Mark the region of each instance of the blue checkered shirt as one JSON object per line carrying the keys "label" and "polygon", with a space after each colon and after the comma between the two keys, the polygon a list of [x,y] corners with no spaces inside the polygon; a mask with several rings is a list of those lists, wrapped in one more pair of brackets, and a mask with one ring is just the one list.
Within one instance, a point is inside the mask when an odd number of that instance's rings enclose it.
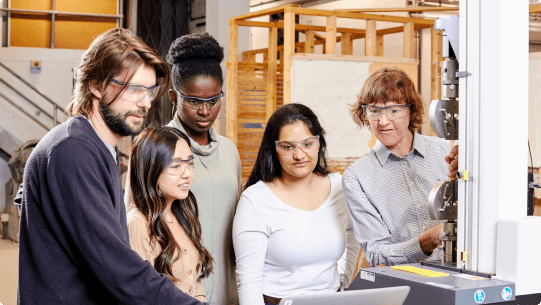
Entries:
{"label": "blue checkered shirt", "polygon": [[425,255],[420,246],[418,236],[441,222],[430,219],[428,211],[428,197],[431,190],[438,180],[447,180],[448,166],[444,159],[450,152],[450,142],[434,137],[429,137],[414,133],[413,150],[403,158],[396,155],[389,149],[378,141],[372,150],[353,164],[343,174],[343,185],[357,240],[366,254],[367,259],[371,266],[376,266],[380,264],[393,265],[412,263],[426,260],[431,261],[441,260],[442,251],[438,248],[429,256]]}

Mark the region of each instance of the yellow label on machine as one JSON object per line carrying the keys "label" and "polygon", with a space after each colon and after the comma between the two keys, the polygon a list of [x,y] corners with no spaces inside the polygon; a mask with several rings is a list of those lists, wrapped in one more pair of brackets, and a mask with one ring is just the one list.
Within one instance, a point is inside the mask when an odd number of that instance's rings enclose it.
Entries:
{"label": "yellow label on machine", "polygon": [[449,274],[421,268],[410,266],[392,266],[391,269],[392,269],[409,272],[412,273],[417,274],[428,277],[440,277],[449,276]]}

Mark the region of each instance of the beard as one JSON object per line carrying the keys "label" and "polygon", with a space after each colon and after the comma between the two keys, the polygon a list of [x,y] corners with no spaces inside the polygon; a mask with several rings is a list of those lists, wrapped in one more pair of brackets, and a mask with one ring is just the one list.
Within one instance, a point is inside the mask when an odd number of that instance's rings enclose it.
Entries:
{"label": "beard", "polygon": [[113,110],[110,105],[111,104],[107,105],[105,101],[105,96],[100,102],[100,112],[103,119],[106,124],[111,131],[116,134],[123,137],[128,136],[134,136],[139,134],[142,130],[142,123],[135,123],[134,127],[130,126],[126,121],[126,118],[131,115],[134,115],[146,117],[147,116],[147,112],[143,110],[134,111],[130,111],[123,113],[118,113]]}

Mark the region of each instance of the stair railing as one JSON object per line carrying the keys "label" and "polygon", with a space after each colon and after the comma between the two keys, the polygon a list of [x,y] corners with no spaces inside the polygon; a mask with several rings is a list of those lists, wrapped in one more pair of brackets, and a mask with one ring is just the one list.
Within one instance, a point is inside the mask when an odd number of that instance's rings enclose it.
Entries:
{"label": "stair railing", "polygon": [[[0,66],[18,79],[28,87],[41,96],[53,106],[53,113],[52,115],[32,101],[27,97],[4,80],[5,79],[0,78],[0,82],[3,84],[32,105],[38,110],[38,114],[43,112],[45,115],[53,120],[53,127],[60,123],[57,118],[57,114],[58,110],[65,112],[65,110],[42,92],[15,72],[1,62],[0,61]],[[0,92],[0,97],[4,98],[8,102],[35,122],[47,130],[51,129],[45,125],[28,112],[18,105],[12,100]]]}

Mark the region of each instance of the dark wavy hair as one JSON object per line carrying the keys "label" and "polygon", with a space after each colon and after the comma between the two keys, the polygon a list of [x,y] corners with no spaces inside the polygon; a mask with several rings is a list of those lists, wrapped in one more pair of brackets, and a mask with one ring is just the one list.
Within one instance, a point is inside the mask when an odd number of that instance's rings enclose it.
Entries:
{"label": "dark wavy hair", "polygon": [[223,49],[219,44],[216,39],[207,33],[194,33],[177,38],[171,45],[166,59],[168,63],[172,65],[172,83],[174,88],[181,89],[185,86],[187,82],[199,76],[208,76],[212,77],[218,81],[220,85],[223,85],[223,79],[222,70],[220,64],[224,57],[224,53]]}
{"label": "dark wavy hair", "polygon": [[[128,29],[116,28],[105,32],[94,39],[87,51],[83,54],[77,69],[76,83],[72,100],[68,106],[67,112],[69,116],[83,115],[87,116],[91,111],[94,96],[90,90],[91,84],[103,92],[104,92],[112,79],[120,74],[125,70],[129,70],[129,79],[130,81],[141,65],[145,64],[155,69],[157,79],[161,79],[160,86],[160,91],[156,99],[162,95],[169,84],[170,72],[165,61],[138,37],[132,35]],[[109,104],[114,102],[123,91],[119,91],[117,95],[110,100]]]}
{"label": "dark wavy hair", "polygon": [[[175,241],[169,229],[163,216],[163,212],[166,206],[166,195],[158,188],[158,180],[164,169],[168,166],[176,148],[177,141],[184,140],[190,146],[189,138],[180,130],[170,127],[156,127],[150,126],[139,135],[131,151],[130,166],[130,185],[135,206],[145,217],[149,224],[149,240],[158,242],[162,249],[155,261],[154,266],[158,272],[166,274],[174,281],[179,281],[172,275],[172,265],[179,257],[173,257],[176,250],[180,251],[179,245]],[[198,205],[195,197],[190,190],[186,199],[174,201],[170,209],[200,254],[200,262],[198,266],[202,271],[200,278],[208,277],[213,269],[213,259],[211,255],[203,245],[201,234],[201,225],[199,221]]]}
{"label": "dark wavy hair", "polygon": [[422,98],[415,88],[414,84],[404,71],[395,67],[384,67],[373,72],[364,83],[359,96],[357,102],[350,107],[350,112],[356,124],[361,127],[366,126],[370,126],[369,121],[363,111],[362,105],[366,105],[375,104],[379,102],[392,101],[399,103],[404,103],[410,105],[410,119],[408,129],[413,133],[422,125],[423,121],[424,107]]}
{"label": "dark wavy hair", "polygon": [[283,106],[274,112],[267,123],[255,164],[249,177],[246,184],[245,189],[261,180],[265,182],[271,182],[277,177],[281,177],[282,172],[282,168],[277,155],[275,141],[278,140],[281,127],[301,121],[306,124],[312,135],[319,135],[319,140],[320,144],[317,163],[313,172],[319,175],[327,175],[331,171],[327,169],[326,158],[326,147],[325,132],[319,122],[317,117],[310,108],[301,104],[292,103]]}

